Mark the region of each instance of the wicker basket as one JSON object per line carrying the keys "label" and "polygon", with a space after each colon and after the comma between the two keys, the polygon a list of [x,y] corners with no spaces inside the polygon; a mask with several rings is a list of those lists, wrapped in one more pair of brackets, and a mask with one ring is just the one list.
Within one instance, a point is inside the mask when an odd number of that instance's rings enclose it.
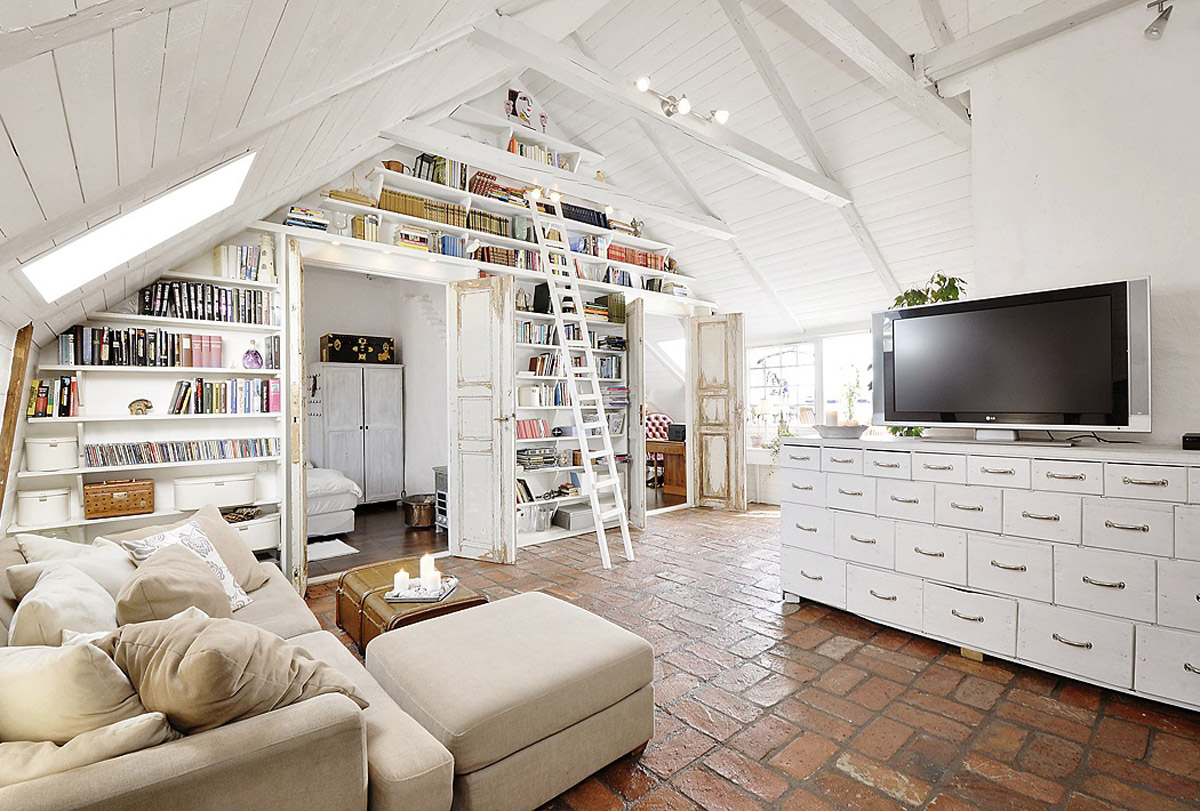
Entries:
{"label": "wicker basket", "polygon": [[83,485],[84,517],[90,519],[152,513],[154,509],[154,484],[152,479],[108,481]]}

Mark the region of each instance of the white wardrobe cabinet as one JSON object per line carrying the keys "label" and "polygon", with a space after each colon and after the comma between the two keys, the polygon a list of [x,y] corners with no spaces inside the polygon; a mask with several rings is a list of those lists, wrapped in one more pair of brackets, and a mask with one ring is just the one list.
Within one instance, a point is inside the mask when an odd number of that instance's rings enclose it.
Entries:
{"label": "white wardrobe cabinet", "polygon": [[309,367],[309,447],[313,462],[316,466],[338,470],[360,486],[364,493],[362,504],[400,499],[404,483],[403,386],[403,366],[318,363]]}

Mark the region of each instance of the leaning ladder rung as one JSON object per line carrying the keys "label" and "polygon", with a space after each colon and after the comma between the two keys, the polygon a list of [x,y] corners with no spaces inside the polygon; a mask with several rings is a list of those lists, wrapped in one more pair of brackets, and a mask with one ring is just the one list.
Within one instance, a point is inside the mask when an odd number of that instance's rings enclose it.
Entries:
{"label": "leaning ladder rung", "polygon": [[620,518],[625,514],[619,509],[614,509],[609,511],[601,513],[601,521],[607,521]]}
{"label": "leaning ladder rung", "polygon": [[580,393],[576,396],[581,400],[598,400],[602,399],[603,395],[598,393],[588,393]]}
{"label": "leaning ladder rung", "polygon": [[606,489],[614,487],[619,484],[619,480],[615,478],[606,478],[604,479],[598,479],[593,485],[595,489]]}
{"label": "leaning ladder rung", "polygon": [[587,422],[583,423],[581,427],[588,430],[598,428],[604,427],[606,423],[599,421],[594,422]]}
{"label": "leaning ladder rung", "polygon": [[591,451],[587,454],[589,459],[595,459],[604,458],[610,456],[611,452],[607,450],[599,450],[597,451]]}

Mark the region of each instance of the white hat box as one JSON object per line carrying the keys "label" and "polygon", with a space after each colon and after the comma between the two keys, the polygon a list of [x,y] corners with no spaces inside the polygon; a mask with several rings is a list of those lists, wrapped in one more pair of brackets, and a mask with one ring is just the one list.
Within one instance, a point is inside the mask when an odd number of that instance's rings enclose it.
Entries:
{"label": "white hat box", "polygon": [[175,510],[197,510],[211,503],[222,508],[252,504],[256,500],[255,473],[230,473],[217,475],[185,477],[174,480]]}
{"label": "white hat box", "polygon": [[70,488],[53,488],[52,489],[21,491],[16,492],[17,504],[16,509],[18,525],[25,527],[55,525],[62,524],[70,519]]}
{"label": "white hat box", "polygon": [[231,523],[230,527],[238,533],[242,540],[252,551],[259,552],[275,550],[279,548],[280,542],[280,516],[277,512],[246,522]]}
{"label": "white hat box", "polygon": [[48,472],[77,468],[78,464],[78,439],[73,436],[57,436],[53,437],[25,437],[25,462],[27,471]]}

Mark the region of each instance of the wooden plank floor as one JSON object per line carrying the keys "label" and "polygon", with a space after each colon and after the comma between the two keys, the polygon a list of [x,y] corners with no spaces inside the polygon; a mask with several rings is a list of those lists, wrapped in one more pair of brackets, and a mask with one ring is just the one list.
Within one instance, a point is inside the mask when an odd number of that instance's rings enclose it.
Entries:
{"label": "wooden plank floor", "polygon": [[356,511],[355,532],[333,535],[359,550],[358,554],[326,559],[309,563],[309,578],[318,578],[338,574],[352,567],[397,558],[447,550],[449,537],[443,530],[410,528],[405,525],[402,512],[394,502],[361,506]]}

